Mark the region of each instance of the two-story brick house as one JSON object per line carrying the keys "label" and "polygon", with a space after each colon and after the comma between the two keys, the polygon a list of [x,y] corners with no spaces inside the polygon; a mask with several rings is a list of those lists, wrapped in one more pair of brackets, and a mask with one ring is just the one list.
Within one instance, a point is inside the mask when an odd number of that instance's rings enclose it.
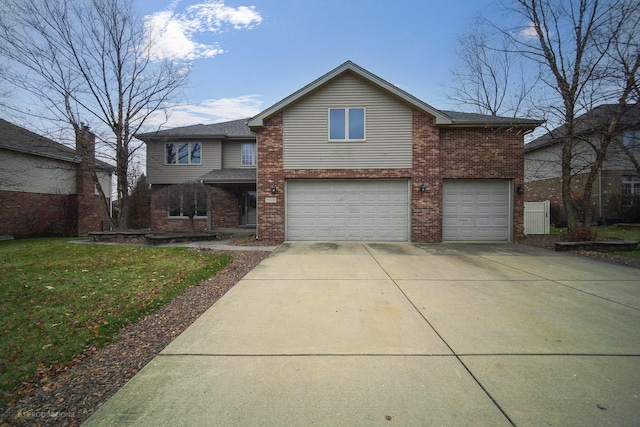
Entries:
{"label": "two-story brick house", "polygon": [[539,125],[539,121],[497,117],[438,110],[351,62],[346,62],[253,118],[247,124],[257,135],[258,159],[258,238],[274,243],[290,240],[385,240],[425,242],[456,241],[506,241],[519,239],[523,233],[523,197],[520,190],[524,184],[523,167],[523,135]]}
{"label": "two-story brick house", "polygon": [[170,231],[188,230],[192,227],[184,211],[184,199],[168,195],[172,185],[189,182],[202,183],[219,190],[210,195],[211,200],[209,208],[203,200],[197,210],[195,221],[198,230],[245,225],[256,226],[256,144],[255,135],[246,124],[248,118],[229,122],[206,125],[196,125],[137,135],[147,145],[147,181],[152,187],[152,209],[151,228],[155,230]]}
{"label": "two-story brick house", "polygon": [[[353,63],[348,61],[247,121],[242,143],[256,142],[257,177],[254,183],[257,211],[257,238],[276,245],[286,240],[348,240],[434,242],[447,241],[506,241],[519,239],[523,233],[523,155],[524,135],[542,123],[535,120],[517,119],[438,110]],[[225,124],[210,125],[211,140],[223,140],[220,160],[204,161],[206,145],[202,146],[202,165],[197,173],[187,176],[173,174],[174,165],[166,159],[166,148],[158,148],[149,135],[144,136],[153,161],[148,168],[149,183],[164,185],[188,179],[203,179],[209,174],[225,174],[225,139],[232,135],[214,135],[214,127],[241,126],[242,120]],[[165,132],[166,142],[205,141],[205,136],[187,135],[189,127]],[[235,208],[236,225],[241,215]],[[165,224],[158,218],[152,226]],[[243,157],[236,153],[234,162]]]}

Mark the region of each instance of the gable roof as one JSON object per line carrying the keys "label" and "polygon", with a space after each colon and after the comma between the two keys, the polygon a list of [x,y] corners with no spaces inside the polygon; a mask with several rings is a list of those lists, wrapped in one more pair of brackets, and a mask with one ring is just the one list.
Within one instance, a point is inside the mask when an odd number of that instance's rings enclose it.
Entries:
{"label": "gable roof", "polygon": [[248,127],[261,127],[265,119],[275,114],[304,97],[335,78],[347,72],[353,73],[385,91],[411,105],[415,108],[423,111],[436,118],[436,124],[451,124],[451,118],[429,105],[410,94],[393,85],[350,61],[346,62],[270,107],[248,121]]}
{"label": "gable roof", "polygon": [[[0,148],[32,155],[75,163],[80,163],[80,157],[74,149],[64,145],[14,124],[3,119],[0,119]],[[113,170],[113,166],[96,159],[96,165],[105,170]]]}
{"label": "gable roof", "polygon": [[338,76],[348,72],[355,74],[366,81],[408,104],[413,108],[420,110],[435,118],[435,124],[461,127],[474,126],[472,127],[485,126],[510,127],[515,126],[530,130],[540,125],[543,121],[535,120],[501,117],[471,113],[465,113],[439,110],[424,102],[394,85],[377,76],[365,69],[350,61],[346,62],[270,107],[249,120],[247,124],[251,129],[262,127],[265,119],[281,111],[319,88]]}
{"label": "gable roof", "polygon": [[[618,104],[603,104],[592,109],[575,119],[574,127],[576,136],[585,135],[596,132],[600,129],[606,129],[609,125],[616,108]],[[562,125],[544,134],[525,145],[524,151],[529,152],[558,143],[566,133],[566,125]],[[623,131],[627,129],[640,129],[640,105],[635,104],[627,106],[628,108],[623,114],[618,130]]]}
{"label": "gable roof", "polygon": [[160,131],[138,134],[135,137],[145,142],[150,142],[156,140],[166,140],[202,138],[241,139],[252,139],[256,136],[247,125],[248,118],[206,125],[200,124],[174,128]]}

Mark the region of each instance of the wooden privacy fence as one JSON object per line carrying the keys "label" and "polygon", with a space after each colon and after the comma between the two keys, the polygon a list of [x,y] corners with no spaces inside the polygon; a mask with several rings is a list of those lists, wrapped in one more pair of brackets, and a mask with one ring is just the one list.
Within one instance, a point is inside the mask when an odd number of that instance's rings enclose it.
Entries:
{"label": "wooden privacy fence", "polygon": [[541,202],[525,202],[524,217],[524,231],[526,235],[535,234],[550,234],[550,204],[549,200]]}

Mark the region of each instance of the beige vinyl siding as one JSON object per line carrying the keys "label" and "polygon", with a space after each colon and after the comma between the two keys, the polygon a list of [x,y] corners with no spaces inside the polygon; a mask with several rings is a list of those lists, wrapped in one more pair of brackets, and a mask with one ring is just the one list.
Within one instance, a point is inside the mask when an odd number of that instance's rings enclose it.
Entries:
{"label": "beige vinyl siding", "polygon": [[0,149],[0,184],[0,191],[8,191],[66,195],[76,193],[76,167],[73,163],[36,156]]}
{"label": "beige vinyl siding", "polygon": [[180,141],[177,143],[190,142],[202,142],[202,165],[195,165],[165,164],[165,143],[156,142],[147,144],[147,179],[150,184],[172,184],[193,181],[210,171],[222,168],[221,144],[220,140],[194,140],[188,141]]}
{"label": "beige vinyl siding", "polygon": [[[283,120],[283,157],[285,169],[317,169],[410,168],[412,164],[412,113],[410,107],[352,74],[346,74],[325,85],[317,92],[313,93],[284,111]],[[366,111],[366,142],[329,142],[328,131],[328,108],[364,107]]]}
{"label": "beige vinyl siding", "polygon": [[241,150],[242,144],[247,143],[255,144],[255,140],[246,140],[242,141],[228,141],[223,144],[223,162],[222,164],[224,169],[235,168],[255,168],[255,166],[242,166],[241,161]]}

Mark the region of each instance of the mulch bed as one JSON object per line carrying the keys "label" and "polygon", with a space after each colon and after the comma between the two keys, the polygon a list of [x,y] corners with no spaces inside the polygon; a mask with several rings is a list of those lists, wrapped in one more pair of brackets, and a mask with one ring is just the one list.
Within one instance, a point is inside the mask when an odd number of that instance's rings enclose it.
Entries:
{"label": "mulch bed", "polygon": [[[216,275],[198,286],[188,290],[158,311],[125,328],[119,340],[101,349],[92,348],[80,355],[70,363],[46,368],[38,372],[38,381],[25,384],[7,398],[14,399],[0,415],[1,426],[77,426],[82,423],[164,348],[261,261],[269,256],[271,252],[259,251],[211,251],[218,253],[230,253],[234,258],[232,264]],[[571,253],[640,268],[640,259],[613,254],[578,250]],[[560,235],[537,235],[528,237],[519,243],[552,250],[554,243],[560,240]],[[232,244],[246,246],[257,246],[263,244],[252,236],[237,240]]]}
{"label": "mulch bed", "polygon": [[229,253],[234,257],[232,263],[216,275],[196,287],[189,289],[158,311],[125,328],[118,341],[99,349],[91,348],[67,364],[44,368],[37,373],[38,381],[30,383],[25,383],[8,398],[13,400],[0,415],[0,426],[77,426],[82,423],[164,348],[261,261],[269,256],[271,252],[259,251],[210,251],[217,253]]}

